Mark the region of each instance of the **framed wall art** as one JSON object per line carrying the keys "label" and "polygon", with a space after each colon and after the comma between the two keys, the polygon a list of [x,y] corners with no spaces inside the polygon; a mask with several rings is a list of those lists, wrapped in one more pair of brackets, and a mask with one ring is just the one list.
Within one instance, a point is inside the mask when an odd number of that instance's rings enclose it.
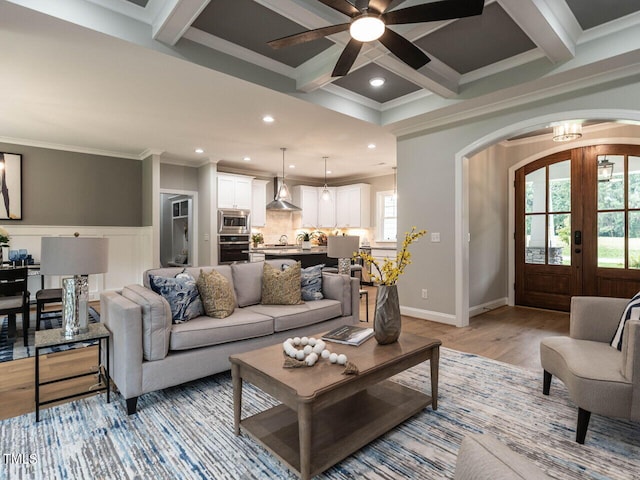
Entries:
{"label": "framed wall art", "polygon": [[18,154],[0,152],[0,220],[22,220],[22,155]]}

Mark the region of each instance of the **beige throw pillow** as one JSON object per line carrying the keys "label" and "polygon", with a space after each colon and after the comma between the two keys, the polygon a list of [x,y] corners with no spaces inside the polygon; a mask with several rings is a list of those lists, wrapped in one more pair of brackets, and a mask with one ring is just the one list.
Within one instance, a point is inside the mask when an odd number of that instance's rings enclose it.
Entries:
{"label": "beige throw pillow", "polygon": [[263,269],[262,296],[261,304],[266,305],[292,305],[302,303],[301,298],[301,263],[297,262],[295,266],[290,267],[283,271],[273,267],[265,262]]}
{"label": "beige throw pillow", "polygon": [[235,299],[233,290],[228,280],[221,274],[215,270],[205,274],[201,269],[197,285],[205,312],[207,316],[220,319],[228,317],[233,313],[235,306]]}

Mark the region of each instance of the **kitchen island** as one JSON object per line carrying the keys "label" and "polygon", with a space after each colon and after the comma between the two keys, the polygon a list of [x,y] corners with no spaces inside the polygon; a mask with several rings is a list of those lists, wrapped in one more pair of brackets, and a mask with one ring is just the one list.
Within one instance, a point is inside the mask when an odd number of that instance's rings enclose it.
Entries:
{"label": "kitchen island", "polygon": [[270,248],[266,247],[253,249],[248,252],[253,253],[259,253],[264,254],[266,260],[281,259],[287,258],[300,261],[303,268],[320,264],[327,266],[337,266],[337,259],[327,257],[327,247],[312,247],[309,251],[298,247],[276,248]]}

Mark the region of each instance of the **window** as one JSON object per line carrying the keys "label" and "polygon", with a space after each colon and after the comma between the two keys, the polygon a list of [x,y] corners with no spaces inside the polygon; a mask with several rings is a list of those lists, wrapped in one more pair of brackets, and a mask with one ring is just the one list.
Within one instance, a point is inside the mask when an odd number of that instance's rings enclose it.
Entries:
{"label": "window", "polygon": [[377,193],[377,233],[376,231],[377,241],[383,241],[395,242],[397,238],[397,199],[394,195],[394,191],[382,191]]}

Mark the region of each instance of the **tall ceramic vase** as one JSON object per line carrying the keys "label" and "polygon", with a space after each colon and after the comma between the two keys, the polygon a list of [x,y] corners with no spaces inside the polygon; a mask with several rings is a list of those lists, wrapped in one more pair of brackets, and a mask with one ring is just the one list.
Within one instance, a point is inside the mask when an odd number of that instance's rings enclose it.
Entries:
{"label": "tall ceramic vase", "polygon": [[396,285],[380,285],[377,290],[376,301],[376,307],[374,321],[374,332],[375,338],[380,345],[389,344],[397,341],[401,331],[401,319],[398,294]]}

